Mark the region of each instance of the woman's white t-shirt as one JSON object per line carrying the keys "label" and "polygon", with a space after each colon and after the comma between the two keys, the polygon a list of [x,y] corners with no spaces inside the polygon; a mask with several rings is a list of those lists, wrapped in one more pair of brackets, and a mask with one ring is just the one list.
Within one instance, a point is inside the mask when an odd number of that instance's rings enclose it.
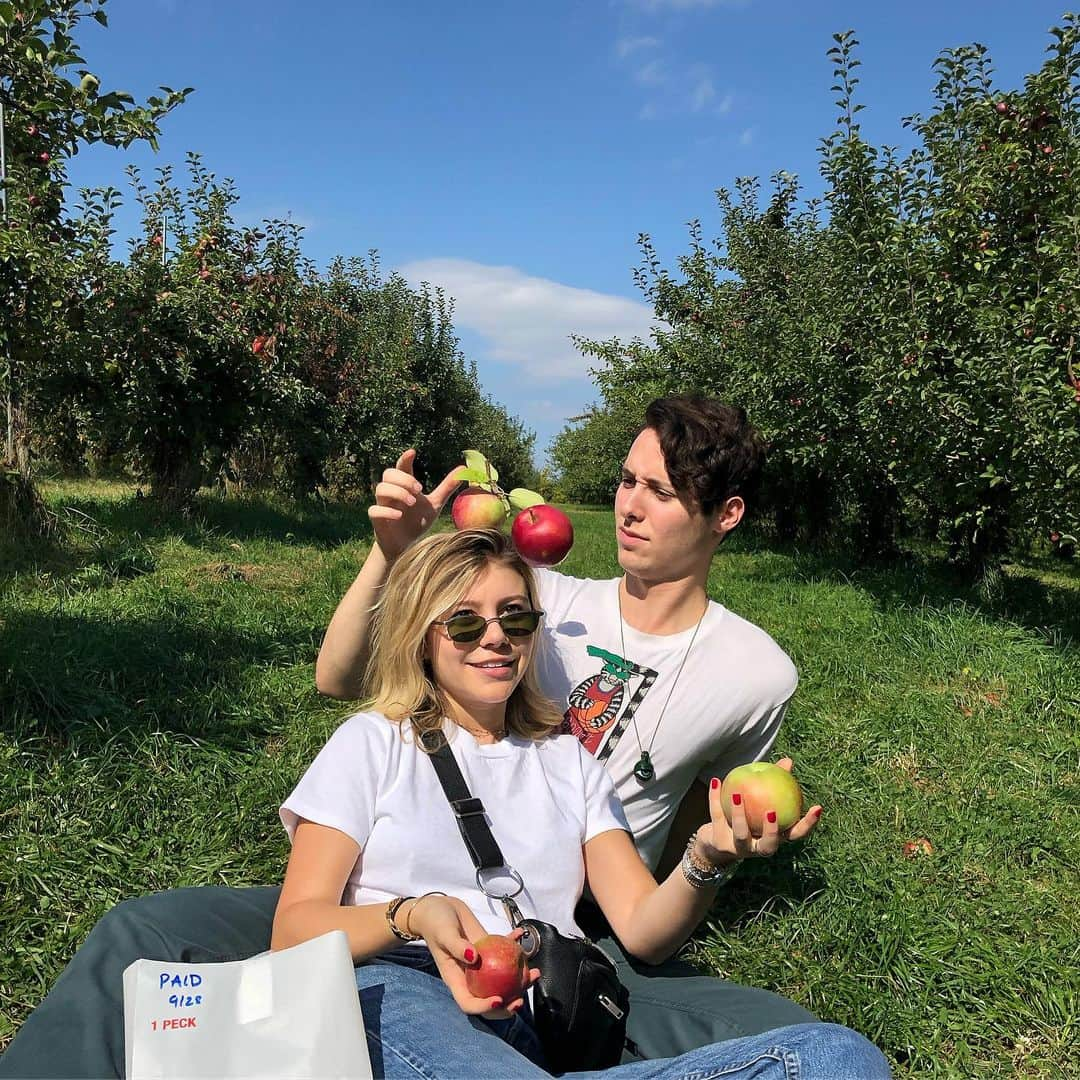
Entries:
{"label": "woman's white t-shirt", "polygon": [[[342,896],[343,905],[382,904],[396,897],[440,890],[465,902],[488,932],[506,933],[509,927],[502,906],[479,891],[473,864],[429,757],[414,744],[409,724],[400,726],[376,712],[363,712],[346,719],[325,744],[279,812],[291,841],[301,818],[337,829],[352,838],[361,849]],[[483,802],[490,828],[509,866],[517,870],[526,886],[515,900],[525,916],[549,921],[565,933],[581,933],[574,920],[574,909],[584,888],[583,844],[603,831],[630,829],[608,772],[570,735],[558,735],[536,742],[511,735],[494,744],[481,744],[457,726],[447,730],[451,747],[472,795]],[[507,880],[486,875],[491,892]]]}

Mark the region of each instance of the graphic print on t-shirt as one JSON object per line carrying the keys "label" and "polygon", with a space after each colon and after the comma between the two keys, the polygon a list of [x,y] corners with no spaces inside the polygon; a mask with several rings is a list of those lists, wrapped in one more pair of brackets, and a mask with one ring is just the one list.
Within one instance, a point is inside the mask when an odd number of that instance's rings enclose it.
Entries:
{"label": "graphic print on t-shirt", "polygon": [[563,727],[564,731],[575,735],[587,750],[599,760],[605,760],[612,752],[659,674],[656,670],[637,665],[599,647],[588,645],[587,654],[602,661],[600,672],[586,679],[570,692]]}

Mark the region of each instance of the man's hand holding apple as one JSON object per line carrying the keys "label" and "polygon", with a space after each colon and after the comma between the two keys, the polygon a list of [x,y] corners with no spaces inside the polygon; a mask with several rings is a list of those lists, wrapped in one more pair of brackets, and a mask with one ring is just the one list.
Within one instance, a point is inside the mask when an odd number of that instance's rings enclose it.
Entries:
{"label": "man's hand holding apple", "polygon": [[456,467],[429,493],[424,493],[422,486],[414,474],[416,449],[408,449],[400,456],[395,467],[386,469],[375,489],[375,502],[368,511],[377,542],[388,562],[392,562],[412,543],[427,531],[437,518],[446,503],[461,484],[456,478],[462,467]]}
{"label": "man's hand holding apple", "polygon": [[[474,943],[486,937],[488,933],[465,904],[457,898],[428,894],[406,908],[406,918],[409,931],[422,936],[444,981],[461,1009],[468,1014],[496,1017],[507,1017],[521,1008],[524,1002],[523,995],[506,1002],[499,996],[478,996],[471,992],[466,979],[466,971],[477,966],[479,959]],[[538,968],[527,969],[526,987],[535,981],[540,975]],[[523,932],[516,930],[506,936],[516,940]]]}
{"label": "man's hand holding apple", "polygon": [[[750,782],[744,779],[742,784],[734,769],[723,782],[716,778],[710,782],[709,799],[710,820],[697,831],[697,846],[700,857],[709,864],[720,866],[749,857],[768,857],[773,855],[784,842],[802,839],[811,833],[820,819],[822,807],[816,804],[795,821],[799,810],[792,811],[788,791],[777,789],[774,803],[770,801],[768,785],[763,785],[751,804],[746,797],[750,792],[739,792],[739,786],[750,787]],[[793,763],[791,758],[784,758],[775,764],[790,775]],[[785,802],[782,814],[776,807]],[[801,810],[801,795],[797,805]]]}

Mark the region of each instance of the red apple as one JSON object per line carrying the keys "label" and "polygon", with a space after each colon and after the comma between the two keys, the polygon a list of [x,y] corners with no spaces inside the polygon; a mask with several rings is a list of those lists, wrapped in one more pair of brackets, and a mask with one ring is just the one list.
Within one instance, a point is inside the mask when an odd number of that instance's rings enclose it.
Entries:
{"label": "red apple", "polygon": [[770,810],[776,811],[778,830],[783,831],[789,829],[801,818],[803,811],[803,796],[800,786],[791,773],[772,763],[759,761],[736,767],[723,780],[721,798],[722,810],[730,825],[732,818],[731,796],[737,793],[741,795],[747,821],[752,833],[760,836],[764,830],[766,813]]}
{"label": "red apple", "polygon": [[51,160],[51,156],[48,151],[43,151],[38,154],[38,159],[41,163],[46,164]]}
{"label": "red apple", "polygon": [[472,995],[481,998],[499,997],[505,1006],[521,997],[528,983],[529,970],[526,957],[518,943],[508,936],[489,934],[474,942],[478,957],[476,964],[465,969],[466,987]]}
{"label": "red apple", "polygon": [[252,344],[252,351],[255,355],[259,355],[264,351],[266,344],[266,338],[260,335],[255,338]]}
{"label": "red apple", "polygon": [[535,567],[555,566],[564,559],[572,547],[574,538],[573,526],[567,514],[549,504],[539,504],[520,511],[515,518],[511,530],[512,539],[517,550],[528,564]]}
{"label": "red apple", "polygon": [[481,488],[469,487],[455,498],[452,508],[452,517],[456,528],[460,530],[469,529],[500,528],[506,518],[506,510],[502,498]]}

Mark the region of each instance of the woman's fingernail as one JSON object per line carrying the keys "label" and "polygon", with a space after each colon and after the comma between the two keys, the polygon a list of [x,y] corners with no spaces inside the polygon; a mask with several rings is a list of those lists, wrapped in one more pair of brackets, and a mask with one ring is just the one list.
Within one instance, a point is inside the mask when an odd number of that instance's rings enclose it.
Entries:
{"label": "woman's fingernail", "polygon": [[475,962],[476,956],[475,951],[471,948],[467,948],[464,953],[464,957],[466,962],[471,964],[471,963]]}
{"label": "woman's fingernail", "polygon": [[777,815],[775,811],[768,811],[766,816],[769,823],[775,823],[777,819]]}
{"label": "woman's fingernail", "polygon": [[733,805],[737,806],[741,805],[742,801],[742,797],[740,793],[735,793],[731,796]]}
{"label": "woman's fingernail", "polygon": [[715,790],[719,787],[720,783],[718,779],[714,777],[711,781],[710,787]]}
{"label": "woman's fingernail", "polygon": [[823,808],[819,807],[815,812],[815,816],[816,818],[820,818]]}

